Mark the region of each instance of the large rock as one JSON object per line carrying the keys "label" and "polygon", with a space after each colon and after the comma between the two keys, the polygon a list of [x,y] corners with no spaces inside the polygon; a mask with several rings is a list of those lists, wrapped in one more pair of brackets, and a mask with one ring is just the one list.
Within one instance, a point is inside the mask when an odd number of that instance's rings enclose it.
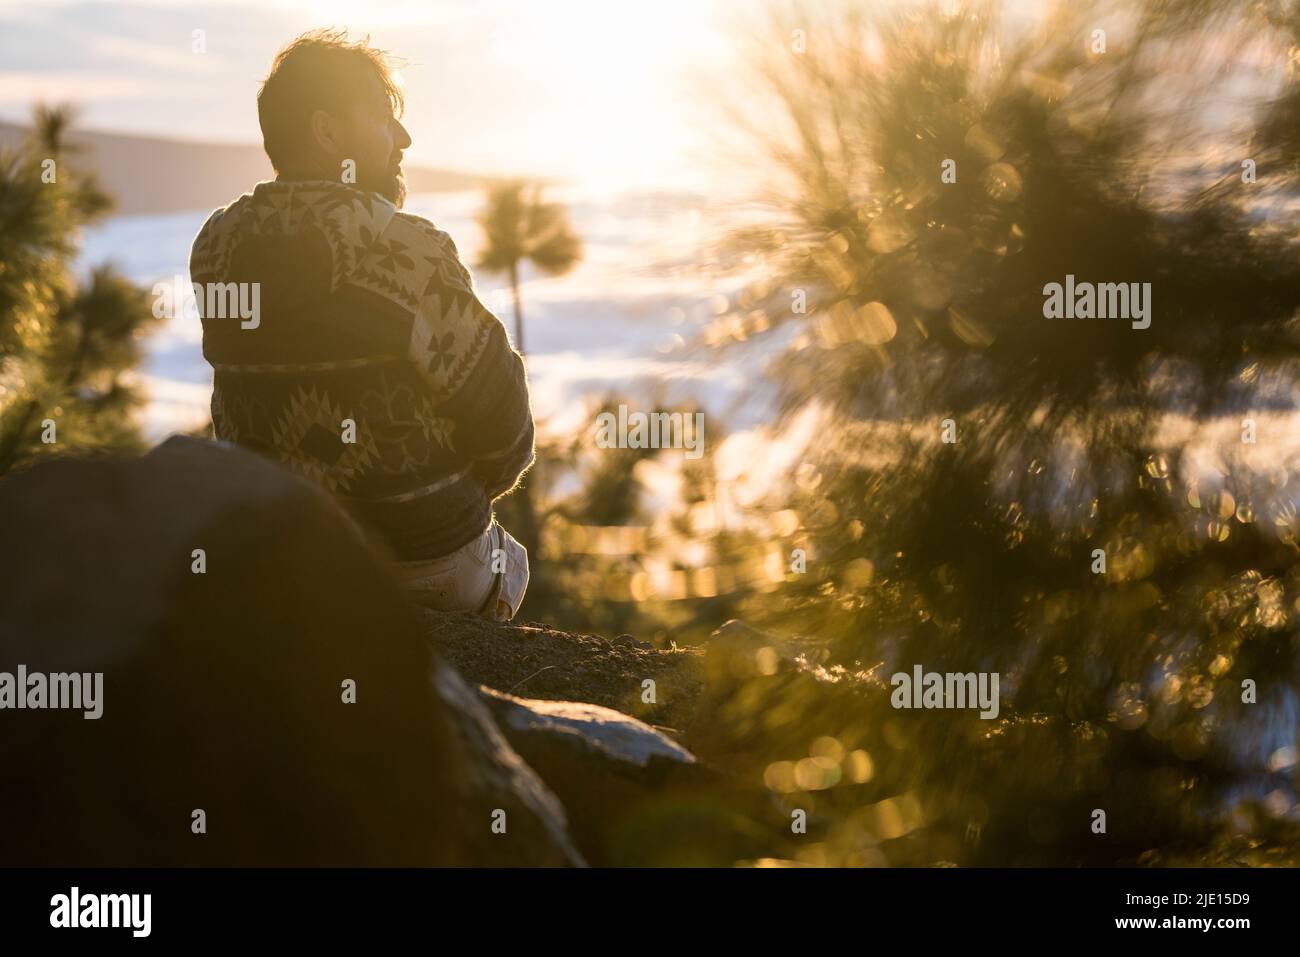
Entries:
{"label": "large rock", "polygon": [[[838,821],[876,813],[865,809],[881,800],[869,761],[891,768],[901,760],[890,754],[853,755],[890,714],[888,687],[877,673],[827,665],[821,642],[772,634],[735,620],[723,623],[701,647],[660,649],[630,639],[566,633],[537,623],[511,625],[425,614],[421,620],[426,635],[468,680],[488,686],[482,690],[509,741],[563,801],[579,848],[592,864],[715,864],[796,856],[826,840]],[[819,739],[833,739],[843,751],[838,780],[794,800],[793,769],[811,755]],[[806,812],[807,832],[795,833],[791,823],[796,810]],[[653,702],[641,695],[646,678],[657,682]],[[665,749],[664,742],[695,757],[694,764]],[[528,694],[530,701],[494,692],[491,688]],[[639,722],[608,708],[634,713]]]}
{"label": "large rock", "polygon": [[609,760],[623,766],[643,769],[661,761],[686,765],[695,764],[695,756],[665,735],[635,718],[609,708],[584,702],[551,701],[519,698],[484,687],[481,692],[508,739],[521,741],[546,740],[571,745],[576,753]]}
{"label": "large rock", "polygon": [[[704,689],[701,650],[681,647],[662,650],[628,636],[611,637],[564,632],[542,623],[497,623],[466,615],[446,615],[419,608],[421,628],[438,653],[471,682],[529,698],[590,702],[630,714],[642,720],[680,735],[690,724]],[[654,681],[653,695],[648,695],[646,681]]]}
{"label": "large rock", "polygon": [[[0,672],[103,672],[103,716],[86,721],[80,711],[0,710],[0,865],[580,864],[555,797],[507,744],[473,693],[431,653],[393,580],[326,495],[251,453],[194,440],[173,439],[141,460],[52,460],[0,482]],[[206,573],[193,573],[194,549],[205,550]],[[356,704],[342,701],[346,681],[356,682]],[[193,833],[196,810],[206,817],[206,833]],[[491,829],[504,811],[505,834]]]}
{"label": "large rock", "polygon": [[784,824],[777,806],[761,791],[696,760],[692,753],[659,730],[618,711],[590,703],[517,698],[483,686],[479,691],[509,742],[558,795],[565,806],[573,837],[589,863],[601,865],[665,866],[727,866],[738,860],[769,854]]}

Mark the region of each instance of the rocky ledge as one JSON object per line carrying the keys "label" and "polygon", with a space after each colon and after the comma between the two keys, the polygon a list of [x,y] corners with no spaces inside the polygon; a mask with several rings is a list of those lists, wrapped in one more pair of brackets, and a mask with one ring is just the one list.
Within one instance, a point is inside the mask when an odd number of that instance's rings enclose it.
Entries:
{"label": "rocky ledge", "polygon": [[[714,865],[781,856],[790,834],[790,811],[779,806],[754,770],[793,740],[804,746],[816,716],[789,713],[802,688],[818,700],[864,692],[866,684],[823,672],[801,651],[732,622],[704,649],[656,649],[634,638],[568,634],[537,624],[500,624],[411,608],[386,566],[322,492],[255,455],[221,444],[177,438],[138,460],[53,458],[0,483],[0,663],[46,674],[101,675],[97,720],[71,709],[5,711],[0,746],[0,814],[13,838],[0,845],[0,865]],[[789,737],[754,705],[771,692],[798,730]]]}

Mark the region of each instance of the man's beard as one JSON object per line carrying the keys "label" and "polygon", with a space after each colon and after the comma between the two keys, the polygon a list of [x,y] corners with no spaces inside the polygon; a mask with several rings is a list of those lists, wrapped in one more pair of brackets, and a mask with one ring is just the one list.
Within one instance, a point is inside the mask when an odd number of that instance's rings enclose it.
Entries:
{"label": "man's beard", "polygon": [[400,209],[406,201],[406,177],[399,168],[397,173],[390,173],[382,177],[377,177],[370,181],[356,183],[362,189],[371,192],[377,192],[396,207]]}
{"label": "man's beard", "polygon": [[372,191],[380,194],[393,203],[399,210],[403,207],[407,192],[407,188],[403,172],[399,168],[397,172],[386,176],[372,186],[367,187]]}
{"label": "man's beard", "polygon": [[403,172],[399,169],[389,180],[390,191],[383,193],[398,209],[402,209],[407,193],[407,187]]}

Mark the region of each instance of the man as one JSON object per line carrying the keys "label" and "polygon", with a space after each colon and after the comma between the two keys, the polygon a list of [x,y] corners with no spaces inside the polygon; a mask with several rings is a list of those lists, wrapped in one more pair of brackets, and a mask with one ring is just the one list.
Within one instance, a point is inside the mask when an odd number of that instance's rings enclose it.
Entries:
{"label": "man", "polygon": [[400,159],[412,140],[398,119],[403,102],[386,54],[340,32],[312,31],[281,49],[257,97],[264,147],[278,176],[212,214],[197,236],[191,255],[191,279],[205,290],[257,289],[255,322],[223,317],[200,301],[205,357],[215,369],[212,417],[217,437],[252,448],[331,490],[363,526],[391,545],[412,592],[427,605],[507,620],[517,611],[528,581],[527,552],[494,521],[492,502],[513,489],[534,458],[534,429],[523,362],[510,345],[503,326],[479,301],[451,238],[426,220],[399,210],[406,194]]}

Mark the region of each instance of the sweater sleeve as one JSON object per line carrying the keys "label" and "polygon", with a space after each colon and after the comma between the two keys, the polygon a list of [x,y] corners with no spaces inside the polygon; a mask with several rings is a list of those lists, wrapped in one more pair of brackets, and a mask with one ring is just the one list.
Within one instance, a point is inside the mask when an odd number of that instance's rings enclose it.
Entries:
{"label": "sweater sleeve", "polygon": [[503,323],[481,302],[474,291],[471,278],[448,235],[436,229],[431,236],[431,274],[415,320],[410,353],[438,405],[439,415],[454,422],[453,442],[457,453],[468,461],[474,474],[482,481],[489,497],[494,499],[513,489],[535,458],[535,431],[523,358],[511,346]]}

